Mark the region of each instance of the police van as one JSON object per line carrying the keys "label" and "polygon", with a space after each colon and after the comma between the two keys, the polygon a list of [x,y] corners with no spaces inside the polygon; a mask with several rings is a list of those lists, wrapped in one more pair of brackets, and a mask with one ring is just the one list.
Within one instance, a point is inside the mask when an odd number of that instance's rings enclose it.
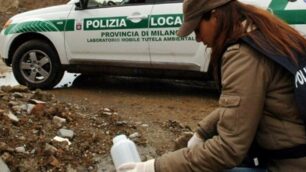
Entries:
{"label": "police van", "polygon": [[[7,66],[12,66],[14,75],[17,81],[32,88],[52,88],[60,81],[65,71],[80,73],[86,73],[90,72],[117,75],[146,76],[162,78],[207,79],[207,74],[209,70],[210,51],[203,45],[196,42],[194,35],[181,38],[175,35],[182,22],[182,0],[71,0],[67,4],[34,10],[16,15],[6,22],[0,35],[0,54]],[[240,0],[243,2],[253,4],[269,10],[302,32],[306,34],[306,0]]]}

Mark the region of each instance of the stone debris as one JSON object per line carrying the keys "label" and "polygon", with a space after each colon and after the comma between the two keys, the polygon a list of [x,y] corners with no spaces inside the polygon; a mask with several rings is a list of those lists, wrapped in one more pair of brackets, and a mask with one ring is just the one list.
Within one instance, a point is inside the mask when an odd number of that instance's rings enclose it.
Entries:
{"label": "stone debris", "polygon": [[117,114],[119,113],[115,112],[109,108],[102,108],[101,113],[103,115],[111,116],[112,115],[119,115]]}
{"label": "stone debris", "polygon": [[53,155],[59,150],[57,148],[47,143],[46,143],[44,151],[47,153],[51,155]]}
{"label": "stone debris", "polygon": [[10,111],[4,115],[6,116],[11,120],[14,122],[19,122],[19,118]]}
{"label": "stone debris", "polygon": [[72,139],[74,136],[74,132],[71,130],[65,129],[61,129],[57,132],[58,136],[59,136],[63,138],[67,138]]}
{"label": "stone debris", "polygon": [[103,111],[106,112],[110,112],[112,111],[108,108],[104,108]]}
{"label": "stone debris", "polygon": [[35,105],[34,106],[31,110],[30,113],[31,114],[39,116],[42,116],[44,113],[45,107],[46,109],[46,104],[44,103],[40,103]]}
{"label": "stone debris", "polygon": [[63,142],[67,142],[69,146],[70,144],[71,146],[71,141],[70,143],[69,139],[60,137],[59,136],[55,136],[52,140],[52,141]]}
{"label": "stone debris", "polygon": [[3,172],[10,172],[10,170],[7,165],[2,159],[1,157],[0,159],[0,171]]}
{"label": "stone debris", "polygon": [[105,115],[109,115],[109,116],[113,114],[112,112],[104,112],[101,114]]}
{"label": "stone debris", "polygon": [[6,162],[8,162],[12,160],[13,158],[13,157],[10,153],[6,152],[4,152],[1,156],[2,160]]}
{"label": "stone debris", "polygon": [[146,128],[150,126],[147,124],[142,124],[141,127],[142,127]]}
{"label": "stone debris", "polygon": [[27,113],[27,114],[31,114],[32,111],[35,106],[36,105],[30,104],[26,104],[27,110],[26,109]]}
{"label": "stone debris", "polygon": [[126,121],[118,121],[117,120],[116,125],[119,126],[127,125],[129,123]]}
{"label": "stone debris", "polygon": [[59,116],[54,116],[52,122],[59,127],[61,127],[66,124],[67,120],[65,118],[57,117]]}
{"label": "stone debris", "polygon": [[19,146],[21,147],[16,147],[15,149],[17,153],[27,153],[25,147],[23,146]]}
{"label": "stone debris", "polygon": [[[147,146],[146,135],[142,133],[148,130],[140,125],[146,126],[141,122],[137,123],[129,118],[123,116],[119,116],[115,110],[108,108],[103,108],[97,111],[89,111],[89,108],[84,105],[75,105],[59,101],[51,94],[40,90],[30,90],[19,87],[1,86],[0,91],[0,154],[3,161],[9,166],[11,171],[64,171],[68,170],[67,164],[70,165],[69,171],[79,170],[88,171],[99,171],[101,162],[96,161],[98,157],[108,156],[112,143],[112,139],[119,134],[124,134],[130,136],[138,146]],[[113,167],[112,161],[107,161],[108,165],[104,166],[102,171],[110,171]],[[157,156],[150,153],[153,157]],[[16,89],[17,92],[11,91]]]}
{"label": "stone debris", "polygon": [[129,134],[129,138],[134,139],[140,137],[140,134],[137,132],[134,133],[130,135]]}
{"label": "stone debris", "polygon": [[15,98],[23,98],[23,94],[18,92],[16,92],[11,95]]}
{"label": "stone debris", "polygon": [[59,167],[60,165],[60,163],[58,159],[53,156],[50,156],[48,160],[50,165],[54,166],[55,167]]}
{"label": "stone debris", "polygon": [[29,103],[36,104],[46,104],[46,102],[38,100],[32,99],[31,100],[30,98]]}

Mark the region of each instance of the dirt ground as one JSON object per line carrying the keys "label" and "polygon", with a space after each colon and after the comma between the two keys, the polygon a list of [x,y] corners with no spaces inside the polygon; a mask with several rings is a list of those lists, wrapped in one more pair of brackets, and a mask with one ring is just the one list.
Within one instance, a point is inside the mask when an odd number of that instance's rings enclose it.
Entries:
{"label": "dirt ground", "polygon": [[[73,82],[71,87],[64,87],[46,91],[21,89],[13,87],[4,87],[0,80],[0,114],[1,118],[0,155],[12,171],[83,171],[114,171],[110,155],[110,149],[112,145],[112,138],[119,134],[126,134],[137,144],[143,160],[155,158],[165,153],[177,149],[177,138],[195,129],[197,123],[216,107],[218,95],[216,90],[208,88],[202,83],[187,81],[161,80],[157,79],[104,76],[90,77],[80,75]],[[63,128],[71,130],[76,134],[71,140],[71,146],[51,141],[57,134],[58,130]],[[45,102],[44,107],[36,112],[29,112],[21,108],[32,103],[32,99]],[[61,127],[54,124],[53,120],[54,116],[66,119],[67,123]],[[0,64],[0,76],[5,77],[12,70]],[[19,122],[14,121],[7,118],[10,111],[19,118]],[[25,152],[16,152],[21,147],[25,147]]]}
{"label": "dirt ground", "polygon": [[2,73],[7,72],[9,71],[9,68],[5,66],[5,65],[0,59],[0,74],[4,74]]}
{"label": "dirt ground", "polygon": [[179,82],[175,82],[166,80],[156,80],[140,78],[102,77],[96,78],[77,78],[71,88],[56,89],[49,91],[62,101],[85,105],[88,109],[89,112],[104,107],[108,107],[115,110],[119,114],[132,121],[136,121],[141,123],[145,123],[149,125],[146,132],[146,136],[151,146],[158,148],[162,152],[169,150],[174,146],[171,143],[177,136],[161,127],[165,123],[172,121],[177,122],[183,126],[188,126],[192,129],[194,129],[199,121],[212,111],[217,105],[217,95],[216,90],[212,90],[194,86],[188,82],[183,85]]}

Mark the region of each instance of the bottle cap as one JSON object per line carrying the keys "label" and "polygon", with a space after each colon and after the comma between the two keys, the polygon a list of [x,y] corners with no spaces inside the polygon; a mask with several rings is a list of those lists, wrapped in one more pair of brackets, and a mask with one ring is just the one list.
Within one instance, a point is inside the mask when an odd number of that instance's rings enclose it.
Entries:
{"label": "bottle cap", "polygon": [[119,135],[113,138],[113,144],[115,144],[122,140],[127,139],[127,136],[122,134],[123,135]]}

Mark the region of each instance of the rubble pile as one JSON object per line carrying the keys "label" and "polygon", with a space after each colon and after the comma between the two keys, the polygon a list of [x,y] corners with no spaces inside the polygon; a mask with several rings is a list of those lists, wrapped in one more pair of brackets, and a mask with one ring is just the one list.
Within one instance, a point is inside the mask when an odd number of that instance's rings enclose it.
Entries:
{"label": "rubble pile", "polygon": [[108,155],[112,144],[112,138],[119,134],[126,134],[139,145],[146,145],[146,140],[143,136],[141,128],[143,124],[136,124],[131,121],[124,120],[118,113],[111,109],[101,107],[96,113],[88,114],[81,106],[57,101],[53,95],[39,90],[31,91],[22,86],[2,86],[0,90],[0,166],[3,169],[1,164],[7,165],[11,171],[65,171],[81,169],[86,169],[88,171],[96,171],[100,163],[106,163],[100,158]]}

